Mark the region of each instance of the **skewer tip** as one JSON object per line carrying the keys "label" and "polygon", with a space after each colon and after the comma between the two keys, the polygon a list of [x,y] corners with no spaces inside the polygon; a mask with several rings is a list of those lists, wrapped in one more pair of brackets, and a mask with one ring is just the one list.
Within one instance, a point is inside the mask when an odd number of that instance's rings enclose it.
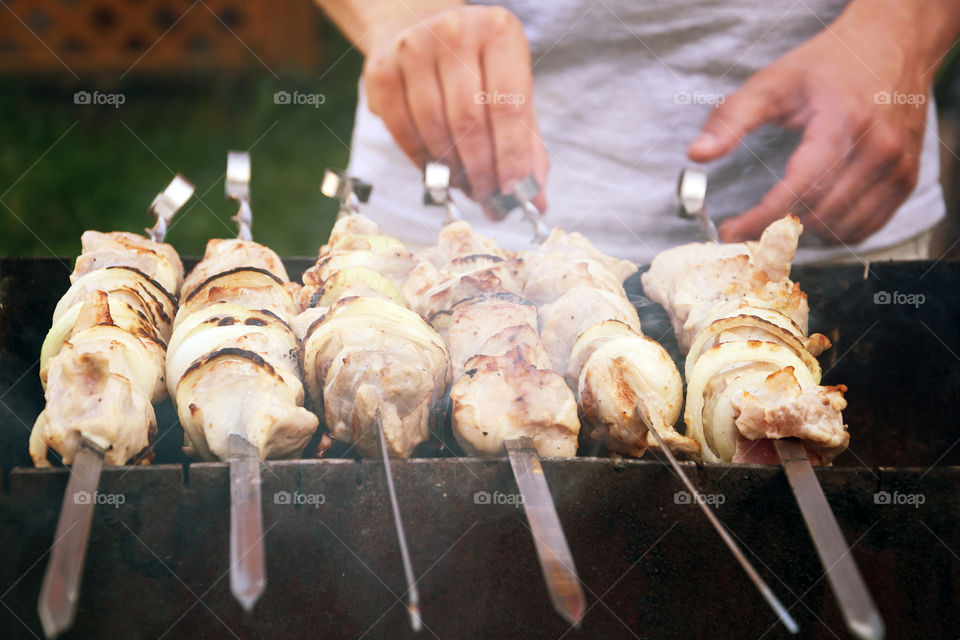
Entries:
{"label": "skewer tip", "polygon": [[882,640],[885,636],[885,625],[882,619],[879,615],[875,614],[865,621],[850,621],[847,626],[851,632],[856,638],[864,640]]}
{"label": "skewer tip", "polygon": [[583,618],[585,614],[585,603],[582,594],[576,594],[566,599],[563,606],[557,607],[559,613],[565,619],[575,628],[579,630],[581,626]]}
{"label": "skewer tip", "polygon": [[255,584],[246,589],[232,589],[233,595],[238,601],[247,613],[251,612],[265,589],[262,584]]}
{"label": "skewer tip", "polygon": [[408,606],[411,627],[414,632],[420,632],[422,629],[422,619],[418,603],[413,603]]}
{"label": "skewer tip", "polygon": [[785,611],[781,614],[780,619],[782,623],[792,635],[796,635],[799,631],[799,626],[795,619],[787,612]]}
{"label": "skewer tip", "polygon": [[47,607],[45,602],[41,602],[38,608],[39,615],[44,634],[47,640],[52,640],[57,637],[71,626],[73,621],[72,610],[62,610],[62,613],[66,613],[66,618],[62,615],[56,616],[52,610]]}

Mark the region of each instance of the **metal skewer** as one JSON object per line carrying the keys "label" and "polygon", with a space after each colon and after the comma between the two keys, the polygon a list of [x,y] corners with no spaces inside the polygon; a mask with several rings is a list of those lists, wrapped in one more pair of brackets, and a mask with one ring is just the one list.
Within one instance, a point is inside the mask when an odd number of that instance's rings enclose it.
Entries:
{"label": "metal skewer", "polygon": [[[266,584],[266,571],[263,532],[260,465],[259,450],[240,434],[232,433],[228,438],[231,508],[229,565],[231,591],[246,610],[250,611],[264,591]],[[238,239],[251,241],[252,214],[249,203],[250,160],[248,152],[232,152],[228,153],[225,187],[227,197],[238,201],[240,208],[234,219],[238,225]]]}
{"label": "metal skewer", "polygon": [[665,443],[656,428],[649,428],[648,432],[653,435],[663,453],[676,474],[688,490],[695,501],[755,586],[779,618],[782,623],[792,634],[796,634],[799,628],[797,623],[763,578],[759,574],[707,504],[702,495],[696,488]]}
{"label": "metal skewer", "polygon": [[538,558],[551,600],[556,611],[573,626],[578,627],[586,610],[585,600],[570,550],[542,469],[539,456],[530,437],[506,439],[504,444],[515,479],[522,498],[524,510],[533,536]]}
{"label": "metal skewer", "polygon": [[251,611],[265,589],[266,575],[263,536],[260,466],[259,452],[251,443],[238,434],[232,433],[228,439],[231,506],[230,519],[230,584],[232,593],[247,611]]}
{"label": "metal skewer", "polygon": [[534,176],[530,175],[516,184],[513,193],[499,194],[490,198],[487,205],[494,210],[501,219],[505,217],[512,211],[518,207],[523,209],[524,217],[534,227],[534,234],[533,241],[539,243],[546,239],[549,234],[549,228],[543,223],[541,214],[532,201],[540,191],[540,186]]}
{"label": "metal skewer", "polygon": [[881,640],[885,635],[885,625],[860,573],[852,554],[813,470],[803,444],[797,439],[774,439],[774,446],[791,487],[845,621],[848,629],[854,637],[867,640]]}
{"label": "metal skewer", "polygon": [[387,484],[404,571],[407,584],[408,610],[411,627],[416,633],[422,629],[422,620],[419,601],[419,595],[404,531],[399,505],[394,484],[390,460],[382,424],[382,415],[379,407],[375,413],[378,432],[377,437],[379,441],[381,456],[384,466]]}
{"label": "metal skewer", "polygon": [[452,199],[449,191],[450,185],[450,171],[449,166],[441,162],[431,162],[426,164],[424,172],[424,204],[432,206],[444,206],[446,210],[446,217],[443,224],[446,225],[462,219],[461,213]]}
{"label": "metal skewer", "polygon": [[[805,449],[800,441],[792,439],[773,439],[773,444],[797,502],[848,628],[855,637],[872,640],[881,640],[885,634],[885,625],[863,579],[810,463]],[[709,241],[720,243],[716,226],[706,213],[704,205],[708,178],[702,171],[685,169],[681,173],[678,186],[678,197],[682,217],[699,219],[702,231]]]}
{"label": "metal skewer", "polygon": [[96,493],[104,461],[104,449],[88,438],[82,437],[75,455],[63,501],[51,553],[42,584],[38,605],[39,616],[47,638],[55,638],[70,627],[74,621],[96,498]]}
{"label": "metal skewer", "polygon": [[707,174],[703,171],[692,169],[683,169],[680,175],[677,190],[677,196],[679,205],[678,212],[681,217],[688,219],[695,219],[699,222],[702,234],[711,242],[719,243],[720,239],[716,225],[707,213],[705,206],[705,199],[707,187]]}
{"label": "metal skewer", "polygon": [[238,213],[230,219],[238,223],[238,238],[247,241],[252,241],[252,214],[250,204],[250,190],[249,186],[251,175],[250,157],[248,152],[228,151],[227,168],[225,179],[225,193],[228,198],[236,200],[239,206]]}
{"label": "metal skewer", "polygon": [[[71,465],[70,475],[62,504],[49,561],[46,568],[38,601],[38,612],[46,638],[55,638],[70,627],[74,621],[96,500],[97,489],[104,462],[105,447],[83,434]],[[165,189],[156,196],[148,209],[157,217],[154,227],[145,230],[148,237],[155,242],[163,242],[170,222],[175,214],[193,194],[195,187],[178,173]]]}
{"label": "metal skewer", "polygon": [[163,242],[168,229],[168,226],[176,212],[187,202],[194,192],[194,186],[180,174],[176,174],[174,178],[164,190],[156,196],[148,209],[156,216],[156,224],[151,228],[145,230],[149,238],[156,242]]}
{"label": "metal skewer", "polygon": [[325,196],[339,200],[340,204],[337,219],[354,214],[359,213],[359,205],[368,201],[372,191],[372,185],[358,178],[348,176],[345,172],[329,168],[325,170],[320,189]]}

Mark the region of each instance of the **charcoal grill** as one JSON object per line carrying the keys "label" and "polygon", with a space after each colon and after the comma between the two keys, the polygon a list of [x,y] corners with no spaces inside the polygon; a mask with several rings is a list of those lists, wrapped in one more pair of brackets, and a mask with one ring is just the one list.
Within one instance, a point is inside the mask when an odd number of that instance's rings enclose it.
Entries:
{"label": "charcoal grill", "polygon": [[[513,494],[515,487],[507,461],[452,457],[442,450],[433,457],[396,461],[393,467],[423,604],[424,638],[616,638],[788,637],[695,506],[677,498],[682,485],[654,454],[638,461],[585,457],[544,461],[544,467],[590,606],[580,630],[571,630],[551,608],[522,513],[511,502],[486,504],[481,492]],[[252,614],[246,614],[230,594],[226,563],[229,529],[227,464],[189,462],[179,450],[183,435],[169,400],[157,410],[160,429],[153,466],[104,469],[100,493],[124,495],[123,505],[97,505],[76,622],[65,638],[145,638],[412,637],[403,601],[404,586],[382,466],[376,461],[334,458],[268,462],[262,474],[269,584]],[[811,298],[811,330],[829,335],[835,346],[823,356],[824,384],[847,383],[852,447],[818,477],[886,622],[889,638],[956,638],[960,632],[960,443],[960,264],[916,262],[862,266],[795,267],[793,274]],[[5,638],[42,637],[35,604],[68,473],[65,469],[33,470],[27,452],[28,431],[43,405],[37,358],[57,300],[67,289],[71,260],[0,258],[0,605],[0,627]],[[800,623],[802,638],[846,638],[844,625],[781,468],[774,466],[684,465],[704,493],[724,497],[717,512]],[[636,275],[625,284],[647,332],[680,360],[666,314],[646,301]],[[293,493],[323,497],[301,505],[282,503]],[[313,260],[289,259],[288,272],[299,275]],[[908,294],[923,294],[922,305],[903,303]],[[897,496],[915,498],[896,505]]]}

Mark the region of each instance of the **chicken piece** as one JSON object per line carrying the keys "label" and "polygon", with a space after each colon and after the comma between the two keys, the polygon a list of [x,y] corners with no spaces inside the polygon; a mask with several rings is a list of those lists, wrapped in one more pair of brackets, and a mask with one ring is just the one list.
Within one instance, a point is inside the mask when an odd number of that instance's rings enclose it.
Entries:
{"label": "chicken piece", "polygon": [[458,221],[444,226],[438,235],[438,245],[425,249],[417,256],[419,260],[432,263],[437,269],[441,269],[454,259],[474,255],[486,255],[495,256],[506,260],[512,257],[510,253],[500,248],[494,239],[482,235],[473,230],[467,221]]}
{"label": "chicken piece", "polygon": [[83,276],[97,270],[115,266],[133,267],[161,285],[165,290],[175,293],[179,291],[184,277],[184,270],[177,252],[168,244],[155,242],[140,235],[124,232],[112,232],[106,233],[90,230],[81,235],[82,252],[76,261],[75,267],[70,279],[71,283],[75,283]]}
{"label": "chicken piece", "polygon": [[579,385],[580,373],[589,358],[600,346],[613,339],[623,337],[641,335],[636,330],[625,323],[617,320],[606,320],[592,325],[578,336],[571,350],[568,366],[565,376],[570,386],[576,389]]}
{"label": "chicken piece", "polygon": [[586,329],[598,323],[608,320],[621,321],[638,334],[642,330],[636,309],[626,298],[621,287],[619,293],[613,293],[605,290],[586,287],[577,287],[566,292],[555,301],[540,308],[541,340],[550,359],[551,368],[556,371],[566,373],[572,350],[578,336]]}
{"label": "chicken piece", "polygon": [[242,268],[251,268],[266,271],[275,276],[278,282],[289,282],[289,278],[282,262],[275,252],[259,243],[237,239],[212,239],[207,244],[203,259],[197,264],[184,281],[180,298],[186,299],[199,287],[217,275]]}
{"label": "chicken piece", "polygon": [[[326,424],[336,440],[353,444],[363,456],[378,456],[376,417],[379,409],[389,455],[396,457],[409,457],[416,446],[428,439],[431,409],[446,391],[450,381],[450,367],[447,349],[439,335],[416,313],[391,301],[373,298],[343,298],[310,324],[302,335],[301,357],[307,389],[317,408],[322,408]],[[306,321],[299,319],[293,323],[303,331]]]}
{"label": "chicken piece", "polygon": [[608,256],[593,247],[585,237],[578,233],[567,233],[556,227],[547,239],[538,249],[520,253],[521,278],[524,283],[523,296],[539,305],[555,301],[568,291],[578,287],[588,287],[600,289],[623,296],[622,282],[638,270],[635,264]]}
{"label": "chicken piece", "polygon": [[536,304],[541,305],[553,302],[567,292],[575,288],[590,288],[619,295],[624,295],[621,281],[615,273],[597,261],[586,259],[578,260],[571,263],[564,262],[563,254],[555,256],[551,254],[538,261],[538,268],[527,277],[522,294]]}
{"label": "chicken piece", "polygon": [[341,298],[359,296],[385,297],[404,305],[400,290],[417,261],[409,251],[398,240],[382,234],[382,230],[371,220],[358,214],[340,218],[335,225],[328,243],[319,249],[317,262],[302,275],[304,285],[297,298],[298,306],[301,311],[314,306],[330,306]]}
{"label": "chicken piece", "polygon": [[[455,380],[463,375],[466,362],[476,355],[503,355],[502,348],[511,338],[526,345],[523,353],[532,353],[535,359],[531,363],[547,364],[537,333],[537,307],[513,294],[497,294],[492,296],[481,296],[460,301],[450,311],[449,323],[442,335],[448,346]],[[511,328],[510,336],[502,333]],[[529,331],[524,333],[520,327],[527,327]]]}
{"label": "chicken piece", "polygon": [[492,255],[479,255],[475,254],[453,259],[440,270],[428,261],[422,261],[410,273],[403,287],[403,296],[411,308],[427,318],[437,312],[451,308],[457,301],[482,295],[501,293],[519,294],[523,288],[517,277],[517,262]]}
{"label": "chicken piece", "polygon": [[189,368],[208,354],[226,348],[234,348],[253,352],[272,365],[295,374],[299,369],[299,343],[293,329],[279,316],[268,310],[256,310],[232,303],[221,303],[210,306],[182,319],[169,342],[166,361],[166,377],[171,396],[175,396],[177,386]]}
{"label": "chicken piece", "polygon": [[526,269],[537,271],[539,259],[555,259],[561,257],[567,265],[579,260],[589,259],[600,263],[609,270],[613,272],[620,281],[624,281],[637,271],[637,267],[633,262],[616,258],[608,255],[595,248],[584,235],[578,232],[567,233],[558,227],[553,229],[547,239],[535,250],[523,252],[521,257]]}
{"label": "chicken piece", "polygon": [[287,367],[276,367],[255,351],[229,347],[212,351],[193,363],[179,381],[176,388],[177,405],[181,423],[190,442],[187,453],[198,454],[207,460],[225,460],[229,457],[228,438],[233,433],[239,434],[257,448],[261,459],[299,457],[320,423],[314,414],[303,407],[304,391],[298,374]]}
{"label": "chicken piece", "polygon": [[[496,357],[504,356],[513,351],[526,362],[540,369],[550,369],[550,361],[535,328],[527,324],[507,327],[487,338],[476,351],[477,354],[487,355]],[[458,379],[465,371],[461,369],[454,371],[454,380]]]}
{"label": "chicken piece", "polygon": [[238,267],[231,270],[213,275],[197,286],[188,294],[182,296],[180,309],[174,324],[174,330],[186,318],[198,311],[217,303],[232,303],[255,309],[269,309],[286,320],[297,314],[298,308],[293,295],[285,282],[268,270],[250,267]]}
{"label": "chicken piece", "polygon": [[[366,216],[359,214],[352,214],[341,218],[337,220],[332,229],[327,244],[324,248],[336,249],[338,246],[350,241],[351,238],[359,236],[376,235],[382,234],[382,230],[376,222]],[[321,255],[323,255],[323,249],[321,249]]]}
{"label": "chicken piece", "polygon": [[767,307],[778,310],[794,321],[805,335],[807,331],[808,311],[806,296],[788,277],[802,227],[797,217],[788,216],[771,224],[763,233],[759,241],[731,244],[692,243],[662,252],[653,261],[649,271],[642,275],[643,288],[648,296],[668,311],[682,352],[686,353],[695,337],[705,328],[709,314],[714,308],[727,302],[748,298],[762,300]]}
{"label": "chicken piece", "polygon": [[94,294],[105,293],[109,302],[105,305],[96,306],[97,312],[107,323],[115,322],[126,331],[164,343],[170,336],[174,316],[177,308],[175,299],[164,288],[137,269],[123,266],[112,266],[89,273],[76,281],[58,303],[54,312],[52,326],[44,341],[41,353],[41,380],[45,382],[44,363],[57,352],[64,341],[78,331],[78,319],[85,302]]}
{"label": "chicken piece", "polygon": [[525,361],[520,352],[514,351],[502,356],[479,355],[467,361],[467,372],[451,388],[453,430],[458,443],[468,455],[502,456],[505,439],[528,436],[532,438],[538,455],[548,457],[570,457],[576,455],[580,427],[574,395],[561,376],[552,371],[541,369]]}
{"label": "chicken piece", "polygon": [[391,300],[399,304],[404,304],[404,299],[399,289],[389,280],[370,268],[359,266],[341,268],[332,272],[318,285],[306,285],[300,296],[301,308],[307,308],[313,306],[329,307],[344,297],[371,296]]}
{"label": "chicken piece", "polygon": [[[46,384],[46,406],[34,424],[29,445],[31,458],[37,467],[51,466],[46,456],[48,448],[54,449],[66,464],[71,464],[82,435],[89,438],[105,449],[105,464],[122,465],[148,447],[157,430],[155,415],[151,401],[159,401],[166,395],[163,386],[164,344],[153,330],[135,333],[115,323],[111,311],[111,296],[103,291],[92,291],[84,299],[72,335],[43,366],[41,375]],[[122,313],[125,325],[143,320],[136,313]],[[126,303],[116,301],[114,310],[120,317]]]}
{"label": "chicken piece", "polygon": [[657,440],[647,431],[655,427],[671,451],[692,454],[699,452],[699,446],[695,440],[677,433],[673,427],[679,417],[683,401],[683,384],[676,366],[664,348],[653,340],[638,334],[621,322],[609,321],[594,326],[578,340],[577,357],[586,359],[579,369],[578,392],[582,424],[591,439],[603,441],[611,451],[638,457],[642,456],[648,447],[659,447]]}
{"label": "chicken piece", "polygon": [[328,242],[318,252],[318,264],[330,255],[345,254],[356,251],[371,252],[378,254],[383,253],[387,255],[393,251],[405,256],[411,255],[399,240],[384,234],[382,229],[372,220],[360,214],[351,214],[340,219],[336,222],[331,232]]}
{"label": "chicken piece", "polygon": [[340,272],[361,269],[372,271],[388,281],[394,290],[398,291],[416,265],[416,260],[406,249],[396,246],[390,246],[376,251],[366,250],[344,251],[338,250],[325,253],[314,266],[305,271],[302,276],[304,284],[304,293],[301,297],[301,310],[310,307],[310,298],[323,288],[326,281]]}
{"label": "chicken piece", "polygon": [[[847,447],[850,438],[840,412],[848,406],[843,396],[846,386],[826,387],[818,386],[804,391],[794,375],[792,367],[787,367],[767,376],[759,388],[741,391],[729,400],[735,414],[735,424],[741,435],[748,440],[771,439],[794,437],[801,439],[808,448],[815,446],[818,450],[831,452],[833,457]],[[827,462],[833,459],[828,453]]]}

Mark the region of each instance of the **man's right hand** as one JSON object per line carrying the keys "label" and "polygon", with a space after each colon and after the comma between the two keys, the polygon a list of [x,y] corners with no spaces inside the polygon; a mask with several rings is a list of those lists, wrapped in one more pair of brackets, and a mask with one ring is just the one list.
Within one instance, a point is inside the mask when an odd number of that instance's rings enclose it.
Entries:
{"label": "man's right hand", "polygon": [[[409,15],[406,21],[379,29],[368,51],[364,67],[364,80],[370,111],[380,116],[400,147],[422,169],[427,161],[442,160],[450,166],[454,183],[480,204],[499,192],[512,192],[516,182],[533,173],[541,186],[545,185],[549,159],[539,134],[532,98],[532,79],[529,47],[520,21],[506,9],[489,6],[457,6],[424,16]],[[542,212],[547,207],[543,189],[533,202]]]}

